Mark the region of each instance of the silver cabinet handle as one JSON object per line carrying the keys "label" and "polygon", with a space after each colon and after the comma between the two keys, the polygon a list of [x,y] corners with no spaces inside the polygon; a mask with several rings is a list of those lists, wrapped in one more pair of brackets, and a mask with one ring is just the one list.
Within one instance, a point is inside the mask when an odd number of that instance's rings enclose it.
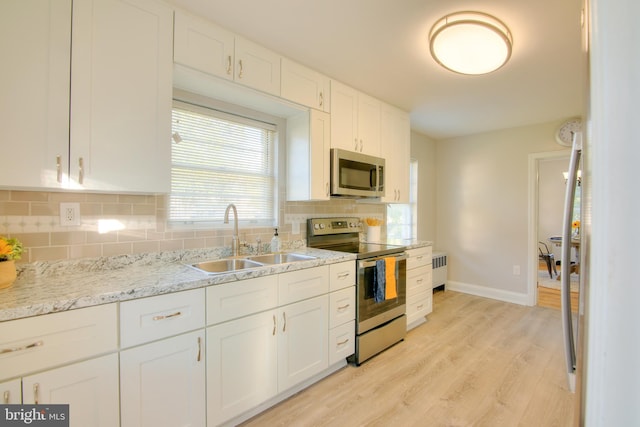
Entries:
{"label": "silver cabinet handle", "polygon": [[340,279],[348,277],[350,274],[349,272],[346,272],[338,274],[338,278]]}
{"label": "silver cabinet handle", "polygon": [[356,137],[354,140],[355,142],[354,151],[358,151],[358,140]]}
{"label": "silver cabinet handle", "polygon": [[8,390],[4,392],[3,396],[3,400],[4,404],[9,404],[10,394],[10,393]]}
{"label": "silver cabinet handle", "polygon": [[342,341],[337,343],[337,346],[341,346],[349,342],[349,339],[348,338]]}
{"label": "silver cabinet handle", "polygon": [[417,282],[419,284],[421,284],[423,281],[422,277],[421,279],[418,279]]}
{"label": "silver cabinet handle", "polygon": [[327,181],[326,186],[326,196],[329,196],[330,192],[329,191],[329,184]]}
{"label": "silver cabinet handle", "polygon": [[423,305],[422,303],[421,305],[417,306],[417,310],[418,310],[422,309]]}
{"label": "silver cabinet handle", "polygon": [[197,358],[197,362],[200,362],[201,360],[201,337],[198,337],[197,340],[198,349]]}
{"label": "silver cabinet handle", "polygon": [[0,354],[15,352],[21,351],[32,348],[39,347],[44,345],[44,342],[41,340],[24,346],[11,348],[5,348],[1,350],[0,349]]}
{"label": "silver cabinet handle", "polygon": [[243,62],[240,58],[239,63],[239,70],[238,77],[241,78],[243,77]]}
{"label": "silver cabinet handle", "polygon": [[274,313],[273,318],[273,326],[272,335],[275,336],[276,334],[276,317]]}
{"label": "silver cabinet handle", "polygon": [[226,71],[228,75],[231,75],[232,69],[231,71],[232,65],[232,59],[231,55],[228,55],[227,60],[227,69]]}
{"label": "silver cabinet handle", "polygon": [[397,200],[399,201],[401,198],[401,190],[397,189],[399,190],[397,190],[398,198]]}
{"label": "silver cabinet handle", "polygon": [[56,157],[56,165],[57,177],[57,181],[58,183],[62,183],[62,170],[61,157],[62,156],[58,155]]}
{"label": "silver cabinet handle", "polygon": [[34,401],[35,405],[39,404],[39,383],[34,383],[33,387]]}
{"label": "silver cabinet handle", "polygon": [[415,258],[419,261],[420,260],[422,260],[423,256],[421,255],[420,255]]}
{"label": "silver cabinet handle", "polygon": [[283,312],[283,322],[284,320],[282,332],[286,332],[286,314],[287,313]]}
{"label": "silver cabinet handle", "polygon": [[345,304],[347,305],[342,305],[344,306],[337,307],[338,311],[341,311],[346,309],[351,306],[349,305],[351,304]]}
{"label": "silver cabinet handle", "polygon": [[84,164],[83,157],[80,157],[79,160],[79,165],[78,180],[79,184],[83,184],[84,174]]}
{"label": "silver cabinet handle", "polygon": [[360,150],[358,151],[362,152],[363,150],[363,141],[364,140],[360,139]]}
{"label": "silver cabinet handle", "polygon": [[322,107],[323,105],[324,100],[323,99],[323,94],[321,91],[319,94],[319,106]]}
{"label": "silver cabinet handle", "polygon": [[176,312],[171,314],[165,315],[160,315],[152,317],[153,321],[157,321],[164,320],[169,318],[181,316],[183,314],[179,311]]}

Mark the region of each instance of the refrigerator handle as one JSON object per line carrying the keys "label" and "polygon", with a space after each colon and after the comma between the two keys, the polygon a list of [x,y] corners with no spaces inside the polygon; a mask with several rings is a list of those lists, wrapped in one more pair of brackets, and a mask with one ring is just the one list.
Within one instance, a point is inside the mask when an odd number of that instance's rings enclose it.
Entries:
{"label": "refrigerator handle", "polygon": [[576,347],[572,320],[570,290],[570,279],[571,265],[570,261],[571,249],[571,241],[573,209],[577,183],[577,177],[582,149],[582,135],[579,131],[573,134],[573,144],[571,153],[565,197],[562,242],[561,285],[561,312],[563,329],[566,365],[569,387],[572,392],[575,392]]}

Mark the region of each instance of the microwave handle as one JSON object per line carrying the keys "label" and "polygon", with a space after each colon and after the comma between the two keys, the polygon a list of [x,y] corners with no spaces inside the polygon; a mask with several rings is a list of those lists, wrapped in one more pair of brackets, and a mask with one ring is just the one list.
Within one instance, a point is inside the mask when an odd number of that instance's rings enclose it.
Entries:
{"label": "microwave handle", "polygon": [[[377,260],[385,259],[386,257],[385,256],[381,256],[372,260],[363,260],[359,261],[359,268],[366,268],[375,266]],[[397,261],[406,260],[408,257],[406,253],[402,253],[402,254],[397,256],[393,256],[396,260]]]}
{"label": "microwave handle", "polygon": [[375,167],[370,168],[370,188],[374,188],[377,189],[378,187],[378,181],[377,166],[373,166]]}

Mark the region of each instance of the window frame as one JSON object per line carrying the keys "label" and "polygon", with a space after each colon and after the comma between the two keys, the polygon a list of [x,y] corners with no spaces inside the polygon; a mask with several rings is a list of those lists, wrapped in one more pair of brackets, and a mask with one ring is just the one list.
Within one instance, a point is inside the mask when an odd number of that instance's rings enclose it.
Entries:
{"label": "window frame", "polygon": [[[281,144],[284,139],[284,132],[287,123],[281,118],[247,108],[199,95],[181,91],[174,91],[174,98],[172,104],[172,116],[175,107],[238,123],[243,123],[254,126],[270,128],[274,131],[272,164],[273,178],[273,200],[271,217],[266,221],[253,221],[242,217],[242,211],[238,208],[238,226],[247,228],[277,227],[281,221],[280,197],[282,184],[280,176],[282,161],[281,157],[282,153]],[[174,220],[171,216],[171,192],[173,188],[173,182],[172,187],[167,195],[166,204],[167,216],[166,220],[167,228],[175,230],[188,229],[225,229],[229,226],[223,223],[223,215],[218,219],[212,219],[208,221],[190,220]],[[171,174],[173,177],[173,151],[172,149],[171,162]],[[173,135],[173,118],[169,129]],[[171,144],[175,143],[172,138]]]}

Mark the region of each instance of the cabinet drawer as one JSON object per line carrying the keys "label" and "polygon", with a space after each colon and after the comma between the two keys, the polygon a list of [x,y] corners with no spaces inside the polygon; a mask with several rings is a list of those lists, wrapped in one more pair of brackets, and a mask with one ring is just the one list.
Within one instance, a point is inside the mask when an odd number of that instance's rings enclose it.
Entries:
{"label": "cabinet drawer", "polygon": [[425,266],[416,268],[407,272],[407,281],[406,285],[408,294],[413,294],[419,292],[424,292],[427,288],[431,288],[432,278],[432,271],[430,266]]}
{"label": "cabinet drawer", "polygon": [[411,316],[417,314],[424,316],[432,311],[432,297],[431,290],[424,292],[419,294],[407,300],[407,316]]}
{"label": "cabinet drawer", "polygon": [[334,291],[355,285],[356,281],[355,261],[348,261],[329,265],[330,283],[330,292]]}
{"label": "cabinet drawer", "polygon": [[27,373],[67,363],[99,354],[117,350],[117,310],[116,303],[4,322],[0,323],[0,380],[17,377]]}
{"label": "cabinet drawer", "polygon": [[310,298],[316,296],[328,293],[329,287],[329,266],[324,266],[284,273],[278,276],[278,305],[284,305]]}
{"label": "cabinet drawer", "polygon": [[355,319],[349,322],[330,330],[329,333],[329,365],[332,365],[346,358],[354,353],[355,349]]}
{"label": "cabinet drawer", "polygon": [[167,337],[195,329],[204,327],[205,323],[204,302],[204,289],[198,289],[190,291],[179,292],[120,303],[120,313],[121,347],[127,347]]}
{"label": "cabinet drawer", "polygon": [[355,319],[355,286],[349,287],[329,294],[330,306],[329,323],[329,327],[333,328],[351,320]]}
{"label": "cabinet drawer", "polygon": [[407,270],[430,264],[432,263],[432,246],[422,247],[423,248],[412,249],[407,251],[408,256],[407,263]]}
{"label": "cabinet drawer", "polygon": [[206,289],[206,299],[207,325],[212,325],[259,312],[276,307],[278,302],[278,289],[276,276],[266,276],[235,282],[226,283],[221,285],[211,286]]}

